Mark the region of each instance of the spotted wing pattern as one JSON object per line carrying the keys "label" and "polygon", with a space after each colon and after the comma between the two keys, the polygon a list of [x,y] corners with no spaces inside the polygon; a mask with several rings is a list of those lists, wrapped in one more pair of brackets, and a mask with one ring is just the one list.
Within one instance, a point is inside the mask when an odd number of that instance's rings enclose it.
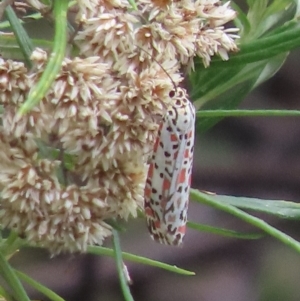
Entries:
{"label": "spotted wing pattern", "polygon": [[193,157],[195,126],[195,110],[193,105],[187,97],[185,90],[177,88],[173,103],[169,108],[160,126],[157,139],[155,143],[152,156],[149,167],[145,190],[145,210],[148,228],[153,239],[158,242],[170,245],[181,245],[185,233],[187,218],[187,214]]}

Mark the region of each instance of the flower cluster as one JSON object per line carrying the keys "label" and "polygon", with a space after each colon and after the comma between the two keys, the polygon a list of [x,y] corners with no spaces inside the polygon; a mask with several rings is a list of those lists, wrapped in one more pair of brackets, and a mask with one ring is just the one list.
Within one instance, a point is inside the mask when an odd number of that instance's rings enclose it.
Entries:
{"label": "flower cluster", "polygon": [[[110,219],[119,218],[126,219],[137,216],[137,211],[143,208],[145,178],[147,173],[147,161],[157,134],[158,125],[167,108],[172,102],[172,91],[183,79],[181,72],[183,66],[189,69],[193,68],[193,58],[200,55],[205,66],[209,65],[211,56],[217,54],[227,60],[227,52],[236,50],[234,30],[224,29],[224,24],[235,18],[235,12],[226,4],[213,0],[141,0],[137,2],[138,10],[133,10],[127,0],[77,0],[78,13],[76,20],[81,29],[74,40],[80,51],[80,57],[65,58],[61,70],[47,94],[33,110],[25,115],[20,116],[17,111],[26,98],[30,89],[39,79],[47,60],[47,53],[37,48],[31,56],[36,69],[29,71],[22,63],[0,59],[0,103],[3,107],[0,141],[0,186],[1,192],[0,223],[26,237],[29,242],[46,247],[55,253],[62,251],[85,251],[89,244],[102,244],[105,237],[111,235]],[[38,9],[46,9],[38,0],[27,0],[28,4]]]}

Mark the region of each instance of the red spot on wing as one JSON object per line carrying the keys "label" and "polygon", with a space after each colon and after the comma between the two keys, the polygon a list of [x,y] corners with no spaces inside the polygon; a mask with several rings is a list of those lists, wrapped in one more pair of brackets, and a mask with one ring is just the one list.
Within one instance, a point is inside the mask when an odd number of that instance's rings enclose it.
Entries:
{"label": "red spot on wing", "polygon": [[151,188],[147,186],[145,188],[145,197],[148,198],[150,197],[151,193]]}
{"label": "red spot on wing", "polygon": [[184,153],[184,158],[186,159],[190,157],[190,153],[189,149],[186,149]]}
{"label": "red spot on wing", "polygon": [[170,136],[171,143],[172,142],[178,141],[178,138],[176,134],[175,133],[171,133]]}
{"label": "red spot on wing", "polygon": [[160,139],[156,139],[153,149],[153,152],[156,152],[159,146],[160,141],[158,140]]}
{"label": "red spot on wing", "polygon": [[182,225],[184,226],[179,226],[177,229],[178,232],[182,234],[185,234],[186,230],[186,225]]}
{"label": "red spot on wing", "polygon": [[148,179],[152,179],[153,178],[154,166],[153,164],[150,164],[148,171],[147,179],[148,177]]}
{"label": "red spot on wing", "polygon": [[180,173],[178,177],[177,182],[179,184],[185,183],[186,181],[186,169],[182,169],[181,168]]}
{"label": "red spot on wing", "polygon": [[170,190],[170,186],[171,184],[169,180],[165,178],[163,181],[163,191],[169,191]]}
{"label": "red spot on wing", "polygon": [[154,224],[156,229],[160,229],[161,225],[160,221],[158,220],[156,220]]}
{"label": "red spot on wing", "polygon": [[194,129],[190,131],[188,133],[188,138],[192,138]]}
{"label": "red spot on wing", "polygon": [[146,207],[145,210],[145,214],[150,217],[154,217],[154,213],[152,209],[150,207]]}

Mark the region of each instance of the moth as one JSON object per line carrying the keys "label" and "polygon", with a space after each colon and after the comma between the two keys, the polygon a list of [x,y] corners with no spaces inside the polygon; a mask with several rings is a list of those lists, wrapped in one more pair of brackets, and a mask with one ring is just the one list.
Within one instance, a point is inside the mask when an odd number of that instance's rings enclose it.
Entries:
{"label": "moth", "polygon": [[195,127],[195,108],[188,98],[185,90],[181,88],[177,88],[172,104],[169,107],[160,125],[149,166],[145,189],[145,211],[148,228],[151,236],[154,240],[164,244],[173,245],[181,245],[186,229],[187,215],[193,158]]}

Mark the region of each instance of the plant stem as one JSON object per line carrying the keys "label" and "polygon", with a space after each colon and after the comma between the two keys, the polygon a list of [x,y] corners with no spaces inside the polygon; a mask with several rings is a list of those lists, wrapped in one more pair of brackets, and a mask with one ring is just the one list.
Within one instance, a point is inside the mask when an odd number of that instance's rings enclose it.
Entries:
{"label": "plant stem", "polygon": [[194,189],[191,189],[190,194],[191,198],[200,203],[208,205],[215,208],[226,212],[237,217],[254,226],[261,229],[265,232],[281,241],[283,243],[300,253],[300,243],[288,235],[273,227],[261,219],[253,216],[233,206],[216,201],[213,196],[206,194]]}
{"label": "plant stem", "polygon": [[124,298],[125,298],[126,301],[134,301],[134,300],[131,294],[130,289],[123,270],[123,264],[122,255],[118,233],[117,231],[113,229],[112,231],[113,233],[113,243],[115,254],[115,259],[118,273]]}
{"label": "plant stem", "polygon": [[300,115],[300,110],[198,110],[196,114],[197,117],[244,117],[248,116],[255,117],[255,116],[262,117],[289,117],[294,116],[299,117]]}
{"label": "plant stem", "polygon": [[0,251],[0,273],[4,279],[11,289],[14,296],[17,301],[30,301],[29,297],[28,297],[26,292],[14,271],[6,259]]}

